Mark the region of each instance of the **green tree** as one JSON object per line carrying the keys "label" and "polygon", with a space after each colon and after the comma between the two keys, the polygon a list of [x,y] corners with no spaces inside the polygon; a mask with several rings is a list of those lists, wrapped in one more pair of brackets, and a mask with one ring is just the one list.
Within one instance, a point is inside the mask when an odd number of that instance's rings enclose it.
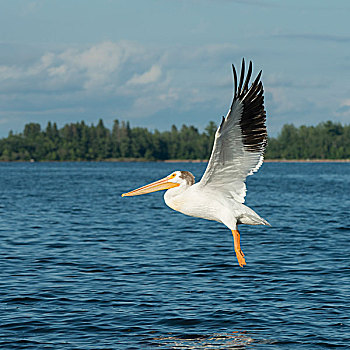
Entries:
{"label": "green tree", "polygon": [[[101,118],[96,125],[88,125],[83,121],[64,125],[60,130],[55,123],[49,122],[43,131],[39,123],[29,123],[25,125],[23,133],[14,134],[11,130],[6,138],[0,139],[0,160],[29,160],[33,158],[37,160],[100,160],[114,158],[139,158],[151,160],[178,159],[208,159],[210,155],[215,136],[216,126],[214,122],[210,122],[202,133],[193,126],[183,125],[179,131],[176,126],[172,125],[171,130],[161,132],[156,129],[153,133],[145,128],[136,127],[131,128],[129,122],[115,120],[111,131],[106,126]],[[269,137],[266,158],[277,159],[350,159],[350,126],[328,121],[314,126],[301,126],[297,128],[292,124],[284,125],[279,135],[273,139]]]}

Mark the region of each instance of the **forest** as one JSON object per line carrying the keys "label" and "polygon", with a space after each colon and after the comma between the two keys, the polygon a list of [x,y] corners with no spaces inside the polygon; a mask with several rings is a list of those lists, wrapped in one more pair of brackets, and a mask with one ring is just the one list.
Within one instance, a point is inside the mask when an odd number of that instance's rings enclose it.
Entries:
{"label": "forest", "polygon": [[[113,160],[166,160],[170,159],[187,160],[207,160],[210,155],[217,125],[211,121],[202,133],[193,126],[182,125],[179,130],[174,124],[169,131],[150,131],[146,128],[136,127],[131,127],[129,122],[115,120],[111,130],[105,126],[101,118],[96,125],[87,125],[84,121],[67,124],[59,129],[56,123],[49,122],[44,130],[38,123],[29,123],[25,125],[23,132],[17,134],[10,131],[8,137],[0,139],[0,161],[90,161]],[[291,124],[284,125],[278,136],[274,138],[269,138],[265,159],[350,159],[350,126],[328,121],[314,126],[304,126],[296,127]]]}

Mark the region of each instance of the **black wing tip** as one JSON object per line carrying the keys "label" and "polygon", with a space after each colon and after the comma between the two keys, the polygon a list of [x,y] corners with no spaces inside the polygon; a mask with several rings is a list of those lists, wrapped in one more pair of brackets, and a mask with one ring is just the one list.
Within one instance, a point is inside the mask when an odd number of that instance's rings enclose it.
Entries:
{"label": "black wing tip", "polygon": [[[237,77],[234,73],[235,85],[234,98],[232,104],[232,106],[237,99],[244,105],[244,109],[240,119],[240,125],[243,138],[242,140],[244,147],[247,151],[263,153],[266,147],[267,140],[266,119],[266,113],[264,106],[263,85],[261,81],[262,70],[260,70],[255,79],[250,85],[249,83],[252,75],[253,67],[252,61],[249,61],[248,69],[245,77],[245,59],[242,58],[241,70],[239,80],[239,84],[237,89]],[[236,71],[233,64],[233,70],[236,74]]]}
{"label": "black wing tip", "polygon": [[233,77],[234,81],[234,100],[237,98],[243,99],[244,97],[250,89],[257,86],[261,78],[262,72],[264,71],[260,70],[256,77],[254,81],[250,86],[249,88],[248,88],[250,80],[252,75],[253,69],[253,63],[250,59],[249,62],[248,69],[246,77],[245,76],[245,58],[243,57],[242,59],[240,76],[239,79],[239,85],[237,86],[238,79],[237,78],[237,72],[234,64],[232,64]]}
{"label": "black wing tip", "polygon": [[244,81],[245,67],[245,61],[243,57],[241,67],[241,71],[240,76],[238,89],[237,93],[238,97],[241,95],[243,82]]}
{"label": "black wing tip", "polygon": [[218,129],[220,131],[222,128],[225,121],[225,117],[223,116],[222,115],[222,120]]}
{"label": "black wing tip", "polygon": [[233,79],[234,81],[234,89],[233,96],[235,100],[237,93],[237,75],[236,70],[234,65],[232,64]]}
{"label": "black wing tip", "polygon": [[254,84],[260,81],[261,76],[262,74],[262,70],[260,70],[253,84]]}

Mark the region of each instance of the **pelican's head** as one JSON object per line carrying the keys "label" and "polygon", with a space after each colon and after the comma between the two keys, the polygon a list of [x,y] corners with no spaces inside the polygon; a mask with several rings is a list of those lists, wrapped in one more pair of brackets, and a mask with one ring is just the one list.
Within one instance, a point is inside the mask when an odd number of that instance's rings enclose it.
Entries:
{"label": "pelican's head", "polygon": [[177,187],[184,188],[190,186],[195,182],[194,177],[190,172],[186,171],[175,171],[164,178],[144,186],[134,190],[127,193],[123,193],[121,197],[128,196],[133,196],[145,194],[161,190],[171,189]]}

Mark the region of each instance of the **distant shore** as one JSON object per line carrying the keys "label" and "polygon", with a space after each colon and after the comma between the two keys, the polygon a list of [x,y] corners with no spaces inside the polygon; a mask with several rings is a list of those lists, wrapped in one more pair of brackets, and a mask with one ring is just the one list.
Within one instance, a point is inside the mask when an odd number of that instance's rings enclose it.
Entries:
{"label": "distant shore", "polygon": [[[350,162],[350,159],[299,159],[301,160],[295,159],[290,160],[288,159],[265,159],[264,162],[269,163],[293,163],[297,162],[304,163],[317,163],[328,162],[326,163],[334,162],[339,163]],[[190,163],[194,163],[209,162],[206,160],[165,160],[162,162],[171,163],[181,162]]]}
{"label": "distant shore", "polygon": [[350,162],[350,159],[298,159],[293,160],[285,159],[267,159],[263,161],[269,163],[277,163],[275,162],[282,163],[293,163],[297,162],[308,163],[345,163]]}
{"label": "distant shore", "polygon": [[[107,159],[101,161],[120,162],[153,162],[176,163],[207,163],[209,160],[195,159],[179,159],[157,160],[149,160],[137,158],[123,158],[121,159]],[[330,163],[330,162],[339,163],[350,162],[350,159],[264,159],[264,162],[269,163],[293,163],[297,162],[304,163],[323,163],[321,162]]]}
{"label": "distant shore", "polygon": [[[50,160],[41,160],[37,161],[33,159],[29,160],[11,160],[13,161],[5,160],[0,160],[0,163],[15,163],[28,162],[32,163],[41,162],[51,162],[55,163],[66,162],[153,162],[176,163],[207,163],[209,160],[193,159],[179,159],[157,160],[151,160],[140,158],[115,158],[111,159],[91,160],[60,160],[56,161]],[[350,163],[350,159],[265,159],[264,162],[267,163]]]}

